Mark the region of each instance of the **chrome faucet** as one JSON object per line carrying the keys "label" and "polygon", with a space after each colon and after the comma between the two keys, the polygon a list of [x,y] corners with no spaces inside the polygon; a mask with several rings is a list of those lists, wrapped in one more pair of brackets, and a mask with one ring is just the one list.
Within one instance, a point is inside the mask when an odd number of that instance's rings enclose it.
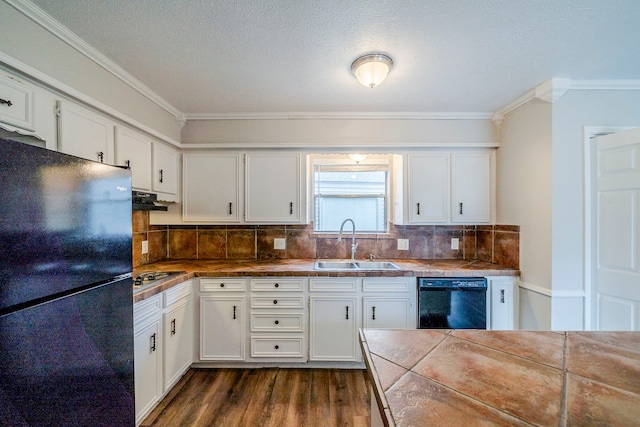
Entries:
{"label": "chrome faucet", "polygon": [[340,227],[338,241],[342,241],[342,235],[344,226],[347,221],[351,222],[353,228],[352,233],[351,254],[351,260],[355,262],[355,254],[358,244],[355,243],[355,224],[353,220],[349,218],[343,221]]}

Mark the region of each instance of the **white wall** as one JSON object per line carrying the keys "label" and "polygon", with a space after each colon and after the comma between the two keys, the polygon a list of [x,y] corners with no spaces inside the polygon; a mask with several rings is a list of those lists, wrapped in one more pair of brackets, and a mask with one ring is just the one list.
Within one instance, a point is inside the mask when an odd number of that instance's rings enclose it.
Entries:
{"label": "white wall", "polygon": [[583,311],[585,291],[584,234],[585,229],[584,164],[584,126],[621,127],[640,127],[640,91],[602,90],[571,90],[553,104],[552,112],[553,134],[553,147],[552,228],[553,232],[552,251],[552,281],[553,285],[552,328],[561,330],[570,329],[583,329],[585,315]]}
{"label": "white wall", "polygon": [[551,224],[552,212],[551,208],[552,168],[552,129],[551,125],[552,107],[549,103],[535,99],[508,113],[501,127],[501,145],[497,151],[496,170],[496,218],[498,224],[512,224],[520,226],[520,268],[522,273],[520,287],[520,329],[549,329],[551,325],[550,311],[552,282],[551,261]]}
{"label": "white wall", "polygon": [[239,148],[266,145],[273,147],[347,147],[364,145],[370,147],[381,147],[392,151],[398,147],[415,146],[445,146],[465,144],[469,145],[495,144],[498,140],[497,131],[489,119],[469,120],[449,120],[435,119],[413,120],[367,119],[279,119],[277,120],[189,120],[182,131],[182,144],[188,144]]}
{"label": "white wall", "polygon": [[13,58],[100,102],[174,140],[179,141],[179,129],[174,116],[107,71],[24,15],[5,2],[0,1],[0,52]]}

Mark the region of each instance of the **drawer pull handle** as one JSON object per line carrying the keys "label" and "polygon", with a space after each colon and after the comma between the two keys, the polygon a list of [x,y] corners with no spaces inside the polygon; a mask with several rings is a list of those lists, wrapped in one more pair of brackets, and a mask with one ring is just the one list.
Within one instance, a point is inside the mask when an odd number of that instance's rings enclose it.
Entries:
{"label": "drawer pull handle", "polygon": [[500,291],[500,301],[501,303],[505,303],[505,290],[503,289],[501,290]]}
{"label": "drawer pull handle", "polygon": [[233,318],[235,321],[236,317],[236,305],[234,305],[233,308]]}
{"label": "drawer pull handle", "polygon": [[224,283],[220,283],[220,287],[223,288],[225,287],[225,284]]}
{"label": "drawer pull handle", "polygon": [[156,350],[156,333],[155,333],[151,335],[150,340],[150,350],[151,352],[155,352]]}
{"label": "drawer pull handle", "polygon": [[420,203],[417,203],[417,215],[420,215]]}
{"label": "drawer pull handle", "polygon": [[230,202],[229,205],[229,215],[232,215],[233,211],[232,210],[232,202]]}
{"label": "drawer pull handle", "polygon": [[163,169],[160,169],[159,172],[159,182],[161,183],[165,182],[164,181],[163,173],[164,175]]}
{"label": "drawer pull handle", "polygon": [[278,304],[278,300],[274,300],[273,303],[274,305]]}
{"label": "drawer pull handle", "polygon": [[372,308],[372,320],[375,320],[376,319],[375,315],[376,317],[375,312],[376,308],[374,305]]}
{"label": "drawer pull handle", "polygon": [[348,320],[349,320],[349,306],[344,307],[346,308],[346,315],[345,319]]}
{"label": "drawer pull handle", "polygon": [[275,320],[274,324],[275,323],[277,326],[279,324],[279,320]]}
{"label": "drawer pull handle", "polygon": [[172,336],[176,334],[176,319],[174,318],[171,322],[171,334]]}
{"label": "drawer pull handle", "polygon": [[125,160],[125,163],[124,161],[126,168],[131,169],[131,164],[130,160]]}
{"label": "drawer pull handle", "polygon": [[459,204],[459,214],[462,215],[463,213],[463,204],[461,201]]}
{"label": "drawer pull handle", "polygon": [[0,99],[0,105],[5,104],[9,107],[11,107],[13,104],[11,100]]}
{"label": "drawer pull handle", "polygon": [[279,287],[279,284],[277,283],[275,283],[274,287],[277,288]]}
{"label": "drawer pull handle", "polygon": [[275,345],[274,349],[275,347],[275,350],[277,350],[279,349],[279,345]]}
{"label": "drawer pull handle", "polygon": [[104,161],[104,152],[101,151],[97,153],[98,157],[100,163],[103,163]]}
{"label": "drawer pull handle", "polygon": [[290,207],[289,205],[290,209],[290,215],[293,215],[293,202],[290,202]]}

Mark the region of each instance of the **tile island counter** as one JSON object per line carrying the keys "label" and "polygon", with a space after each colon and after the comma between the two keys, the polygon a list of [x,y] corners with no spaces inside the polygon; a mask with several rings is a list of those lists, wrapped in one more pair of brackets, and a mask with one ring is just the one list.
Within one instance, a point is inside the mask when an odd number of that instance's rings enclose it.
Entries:
{"label": "tile island counter", "polygon": [[386,330],[360,329],[360,340],[371,383],[371,410],[372,426],[534,425],[555,426],[588,425],[640,425],[640,332],[561,332],[539,331],[422,330]]}

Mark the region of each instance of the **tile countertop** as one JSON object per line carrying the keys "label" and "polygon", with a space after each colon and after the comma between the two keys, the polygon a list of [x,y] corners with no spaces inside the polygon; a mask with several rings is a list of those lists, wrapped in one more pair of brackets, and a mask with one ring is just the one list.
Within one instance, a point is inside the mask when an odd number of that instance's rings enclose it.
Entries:
{"label": "tile countertop", "polygon": [[640,332],[560,332],[538,331],[423,330],[381,330],[365,329],[360,331],[360,339],[373,390],[372,409],[376,402],[385,426],[433,425],[543,425],[553,426],[584,425],[640,425]]}
{"label": "tile countertop", "polygon": [[153,271],[184,271],[185,275],[177,277],[158,286],[146,287],[142,290],[134,290],[134,302],[139,302],[193,277],[287,276],[319,276],[340,277],[351,276],[362,277],[367,276],[390,277],[406,276],[415,277],[471,277],[494,276],[516,276],[520,274],[519,270],[481,261],[453,260],[390,260],[401,268],[396,270],[340,271],[332,270],[314,270],[315,259],[282,259],[280,260],[167,260],[141,266],[135,269],[133,273],[134,278],[142,272]]}

